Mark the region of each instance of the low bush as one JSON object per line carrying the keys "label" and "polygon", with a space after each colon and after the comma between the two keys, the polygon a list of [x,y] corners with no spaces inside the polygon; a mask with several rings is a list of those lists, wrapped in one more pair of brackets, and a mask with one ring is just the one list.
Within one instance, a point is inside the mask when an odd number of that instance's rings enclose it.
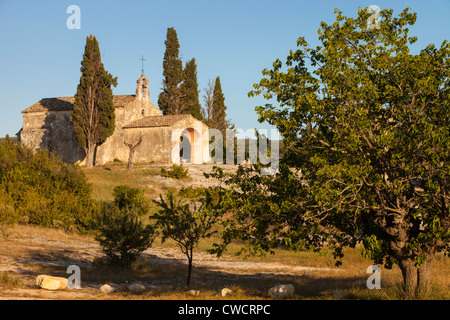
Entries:
{"label": "low bush", "polygon": [[150,202],[145,196],[145,190],[143,189],[131,187],[127,185],[119,185],[113,189],[114,203],[119,209],[131,209],[135,207],[137,215],[140,216],[147,214],[150,208]]}
{"label": "low bush", "polygon": [[184,168],[183,169],[183,164],[178,165],[174,164],[173,164],[171,168],[172,169],[166,170],[165,168],[161,168],[161,175],[164,177],[168,177],[176,179],[184,179],[189,177],[189,170]]}
{"label": "low bush", "polygon": [[150,225],[146,225],[138,218],[138,211],[136,207],[129,208],[125,206],[122,210],[117,205],[105,203],[103,206],[101,215],[97,225],[97,233],[95,237],[96,241],[98,241],[107,257],[109,265],[122,269],[128,269],[141,253],[152,245],[155,235],[155,229]]}

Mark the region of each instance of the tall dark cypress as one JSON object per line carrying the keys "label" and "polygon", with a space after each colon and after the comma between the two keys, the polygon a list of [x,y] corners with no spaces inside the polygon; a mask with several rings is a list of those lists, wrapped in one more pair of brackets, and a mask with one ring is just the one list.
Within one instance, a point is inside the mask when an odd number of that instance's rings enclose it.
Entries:
{"label": "tall dark cypress", "polygon": [[98,41],[92,35],[86,39],[85,50],[81,64],[81,75],[80,80],[75,97],[73,112],[71,118],[78,143],[85,151],[86,154],[85,167],[91,167],[95,165],[95,161],[94,156],[96,147],[104,143],[108,137],[112,135],[115,129],[115,108],[113,102],[113,95],[111,86],[117,86],[117,77],[114,77],[106,71],[102,62],[100,52]]}
{"label": "tall dark cypress", "polygon": [[179,49],[180,47],[176,31],[173,27],[167,29],[167,38],[165,41],[166,48],[163,63],[163,76],[164,78],[162,83],[163,87],[158,99],[158,105],[163,114],[165,115],[182,113],[183,110],[182,97],[180,86],[183,80],[183,67],[181,58],[179,56]]}
{"label": "tall dark cypress", "polygon": [[185,66],[184,73],[184,80],[181,86],[182,100],[183,107],[186,113],[190,113],[194,117],[199,120],[203,119],[200,102],[199,101],[199,95],[197,75],[197,67],[196,63],[195,58],[190,59],[192,60],[187,61]]}
{"label": "tall dark cypress", "polygon": [[226,119],[226,111],[227,107],[225,105],[225,98],[222,92],[220,77],[216,77],[213,95],[212,113],[211,126],[212,128],[220,130],[225,137],[225,131],[228,126],[228,123]]}

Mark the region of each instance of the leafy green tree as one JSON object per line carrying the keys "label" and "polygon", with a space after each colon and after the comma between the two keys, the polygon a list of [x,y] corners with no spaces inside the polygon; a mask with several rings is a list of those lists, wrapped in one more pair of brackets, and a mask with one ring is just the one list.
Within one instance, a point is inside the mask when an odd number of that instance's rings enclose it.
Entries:
{"label": "leafy green tree", "polygon": [[117,86],[117,77],[114,78],[111,74],[106,71],[102,62],[98,41],[92,35],[86,39],[86,44],[82,62],[80,81],[75,95],[74,108],[71,118],[78,143],[84,150],[86,154],[86,167],[91,167],[95,165],[95,151],[97,147],[105,142],[107,138],[113,134],[115,127],[115,108],[113,102],[113,95],[111,86]]}
{"label": "leafy green tree", "polygon": [[182,252],[187,256],[188,262],[188,269],[186,286],[189,289],[191,277],[193,257],[193,251],[201,239],[210,237],[216,232],[212,229],[223,211],[222,202],[218,193],[207,190],[201,199],[193,200],[190,203],[177,198],[170,190],[166,195],[165,199],[160,195],[160,201],[154,201],[160,208],[156,214],[151,217],[156,220],[156,226],[162,233],[162,239],[163,243],[167,238],[173,239],[179,246]]}
{"label": "leafy green tree", "polygon": [[320,46],[312,49],[302,36],[297,41],[298,49],[289,53],[285,66],[278,58],[270,69],[264,69],[261,81],[255,85],[249,96],[262,95],[271,103],[256,107],[260,121],[275,125],[283,137],[283,157],[278,175],[260,176],[255,168],[241,168],[236,175],[228,176],[219,171],[214,176],[226,181],[231,188],[235,214],[233,219],[225,220],[224,243],[215,250],[220,253],[233,238],[247,238],[253,251],[267,251],[283,243],[294,249],[309,247],[319,250],[326,245],[334,249],[335,258],[342,258],[344,247],[363,243],[363,254],[390,269],[396,263],[402,272],[405,298],[414,297],[428,283],[433,259],[439,252],[449,253],[450,231],[450,152],[450,110],[449,106],[450,46],[446,40],[438,48],[431,44],[416,54],[411,54],[410,45],[416,42],[417,38],[408,36],[409,27],[416,22],[416,14],[406,9],[397,17],[393,17],[393,10],[382,10],[379,28],[367,28],[369,13],[360,9],[356,18],[346,17],[336,9],[336,22],[330,25],[322,22],[319,31]]}
{"label": "leafy green tree", "polygon": [[181,58],[179,56],[179,50],[180,46],[178,41],[178,37],[175,29],[172,27],[167,29],[167,38],[165,41],[166,49],[164,54],[163,67],[163,76],[164,78],[162,83],[163,87],[158,99],[158,106],[164,115],[179,114],[184,112],[185,108],[182,102],[182,93],[180,87],[184,77],[183,72],[183,66]]}
{"label": "leafy green tree", "polygon": [[181,86],[182,103],[187,113],[189,113],[194,117],[199,120],[203,119],[201,107],[199,100],[199,95],[197,75],[197,65],[194,57],[191,60],[187,61],[184,70],[184,80]]}

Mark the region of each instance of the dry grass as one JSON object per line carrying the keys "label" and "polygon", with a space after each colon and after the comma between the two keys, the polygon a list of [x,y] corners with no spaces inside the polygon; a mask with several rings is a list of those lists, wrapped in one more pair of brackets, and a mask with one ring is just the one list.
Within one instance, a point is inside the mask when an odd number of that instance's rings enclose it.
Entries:
{"label": "dry grass", "polygon": [[13,274],[10,272],[0,272],[0,286],[15,287],[22,286],[23,284],[23,280],[19,277],[18,276]]}
{"label": "dry grass", "polygon": [[142,188],[146,190],[146,195],[151,198],[157,197],[160,193],[165,191],[167,189],[161,184],[155,182],[152,178],[155,174],[160,174],[160,166],[136,165],[134,166],[132,172],[129,172],[124,164],[120,163],[112,163],[112,164],[90,168],[84,168],[83,170],[86,175],[88,180],[93,186],[93,198],[100,201],[109,201],[113,200],[112,193],[114,188],[119,185],[126,184],[132,187]]}
{"label": "dry grass", "polygon": [[[233,295],[224,299],[268,299],[267,290],[272,286],[280,284],[291,283],[295,286],[295,294],[291,299],[337,299],[336,291],[345,299],[401,299],[401,273],[396,265],[391,271],[381,267],[381,290],[369,290],[366,286],[367,275],[365,270],[373,262],[361,256],[360,247],[345,249],[341,267],[335,269],[335,262],[331,251],[322,255],[308,251],[292,252],[282,248],[276,250],[274,255],[268,254],[263,257],[251,257],[246,261],[252,266],[244,271],[238,269],[214,268],[204,264],[195,266],[198,256],[194,256],[194,266],[191,282],[191,288],[200,290],[201,294],[195,297],[187,295],[185,285],[187,267],[184,260],[175,259],[155,260],[151,254],[145,253],[137,263],[129,270],[112,270],[92,261],[103,255],[92,237],[70,234],[58,229],[33,226],[15,226],[9,230],[9,238],[0,238],[0,296],[18,296],[17,290],[22,290],[21,296],[26,298],[75,299],[158,299],[173,300],[196,299],[223,299],[216,295],[220,289],[227,287],[233,290]],[[153,178],[160,173],[160,166],[136,165],[131,173],[127,171],[125,164],[113,164],[84,170],[89,180],[93,185],[93,197],[98,200],[112,200],[112,192],[115,186],[124,184],[145,189],[147,197],[154,198],[166,191],[167,187]],[[83,262],[81,269],[83,290],[68,290],[58,293],[41,291],[34,287],[34,278],[39,274],[48,274],[67,277],[66,269],[69,264],[77,264]],[[424,299],[450,299],[450,262],[448,257],[439,254],[433,263],[431,285],[419,298]],[[122,290],[110,295],[103,294],[98,291],[99,286],[105,283],[116,285],[138,281],[153,284],[157,287],[138,295]],[[256,262],[267,264],[281,264],[290,267],[301,266],[321,269],[306,270],[290,274],[258,268]],[[178,246],[172,241],[166,241],[163,245],[158,238],[153,245],[155,249],[178,253]],[[217,235],[209,239],[202,240],[195,252],[202,253],[211,248],[214,242],[221,242]],[[224,259],[242,262],[242,257],[234,257],[234,253],[240,248],[240,242],[234,242],[229,247]],[[13,266],[17,271],[4,271]],[[78,247],[71,244],[85,244]]]}
{"label": "dry grass", "polygon": [[[288,266],[307,266],[326,269],[305,270],[296,274],[285,274],[275,271],[267,272],[254,264],[243,272],[236,270],[216,269],[208,266],[194,267],[192,275],[191,288],[202,291],[199,296],[193,297],[186,293],[185,283],[187,268],[183,261],[178,259],[155,262],[151,254],[145,253],[137,263],[129,270],[113,270],[93,264],[95,256],[88,256],[83,260],[91,262],[81,267],[83,290],[72,291],[66,290],[60,293],[46,293],[35,288],[34,279],[39,273],[67,277],[66,267],[87,252],[81,248],[74,248],[62,245],[74,242],[91,245],[96,243],[91,237],[69,234],[57,229],[28,226],[17,226],[11,229],[11,236],[6,239],[0,238],[0,262],[9,259],[19,264],[21,272],[0,272],[0,290],[2,296],[17,295],[18,289],[22,290],[22,296],[30,298],[73,299],[162,299],[169,300],[192,299],[223,299],[216,295],[220,289],[227,287],[233,290],[233,295],[225,299],[268,299],[267,290],[272,286],[285,283],[292,283],[295,287],[294,300],[310,299],[319,300],[336,299],[336,289],[347,299],[401,299],[401,275],[397,266],[390,270],[381,268],[381,290],[369,290],[366,286],[367,275],[366,268],[373,263],[360,255],[360,248],[346,249],[343,264],[337,271],[334,267],[334,260],[331,254],[321,256],[314,252],[304,251],[295,253],[284,249],[277,249],[274,255],[258,258],[249,258],[247,263],[257,262],[264,263],[281,263]],[[440,254],[433,263],[431,286],[418,298],[423,299],[450,299],[449,259]],[[115,285],[140,281],[157,286],[137,296],[123,289],[108,296],[98,291],[99,286],[105,283]],[[175,251],[176,244],[169,241],[163,244],[156,240],[154,247],[159,250]],[[196,252],[201,253],[218,238],[203,240]],[[231,256],[233,250],[239,247],[237,243],[230,247],[231,251],[224,259],[242,262],[241,258]],[[35,238],[48,240],[45,245],[28,241]],[[104,256],[97,250],[96,258]]]}
{"label": "dry grass", "polygon": [[[366,268],[374,263],[360,255],[361,247],[344,249],[343,265],[336,271],[313,271],[294,276],[278,275],[262,275],[260,270],[255,269],[253,275],[243,274],[230,276],[229,274],[204,268],[194,268],[193,273],[192,286],[203,291],[202,299],[216,298],[217,290],[225,286],[233,287],[235,291],[240,293],[235,298],[252,299],[262,299],[267,298],[267,288],[273,285],[290,282],[296,286],[296,294],[294,299],[334,299],[334,290],[339,290],[347,299],[401,299],[401,274],[397,265],[391,270],[381,267],[382,290],[369,290],[366,286],[367,275]],[[84,170],[88,178],[93,185],[94,198],[98,200],[111,200],[113,187],[125,183],[131,186],[145,188],[147,196],[155,198],[166,191],[167,187],[153,178],[160,173],[160,166],[136,165],[131,173],[126,170],[125,164],[113,163],[113,164]],[[171,286],[163,292],[153,293],[153,297],[168,299],[186,299],[184,285],[186,270],[185,264],[175,263],[160,265],[153,265],[142,261],[131,270],[126,272],[116,272],[105,270],[100,271],[93,269],[85,270],[84,276],[93,281],[108,281],[116,283],[124,281],[151,281],[161,279],[169,279]],[[295,253],[284,249],[276,249],[274,255],[268,254],[263,257],[249,257],[248,262],[280,263],[287,265],[335,269],[335,261],[330,250],[323,255],[314,252],[304,251]],[[449,259],[440,254],[435,260],[433,266],[431,286],[424,292],[420,298],[429,299],[450,299],[450,291]],[[201,241],[195,252],[204,252],[212,247],[212,243],[220,241],[219,236]],[[227,258],[231,258],[240,247],[239,242],[234,242],[228,248]],[[168,241],[162,244],[157,240],[154,245],[172,249],[178,248],[174,242]],[[232,259],[242,260],[241,256]],[[191,299],[196,297],[187,297]]]}

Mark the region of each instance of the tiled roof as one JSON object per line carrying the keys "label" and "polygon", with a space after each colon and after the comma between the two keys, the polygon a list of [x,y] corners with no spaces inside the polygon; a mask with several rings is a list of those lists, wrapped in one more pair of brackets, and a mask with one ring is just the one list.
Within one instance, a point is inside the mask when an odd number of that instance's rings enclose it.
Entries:
{"label": "tiled roof", "polygon": [[149,116],[142,119],[137,120],[125,126],[124,128],[134,128],[155,127],[167,127],[172,125],[177,122],[191,117],[191,115],[189,114],[180,114],[178,115],[153,116]]}
{"label": "tiled roof", "polygon": [[[23,113],[28,113],[50,111],[69,111],[73,110],[74,96],[71,97],[46,98],[45,98],[34,104],[26,109],[21,112]],[[131,102],[135,99],[135,95],[114,95],[113,100],[114,106],[117,107],[124,106],[124,104]]]}

